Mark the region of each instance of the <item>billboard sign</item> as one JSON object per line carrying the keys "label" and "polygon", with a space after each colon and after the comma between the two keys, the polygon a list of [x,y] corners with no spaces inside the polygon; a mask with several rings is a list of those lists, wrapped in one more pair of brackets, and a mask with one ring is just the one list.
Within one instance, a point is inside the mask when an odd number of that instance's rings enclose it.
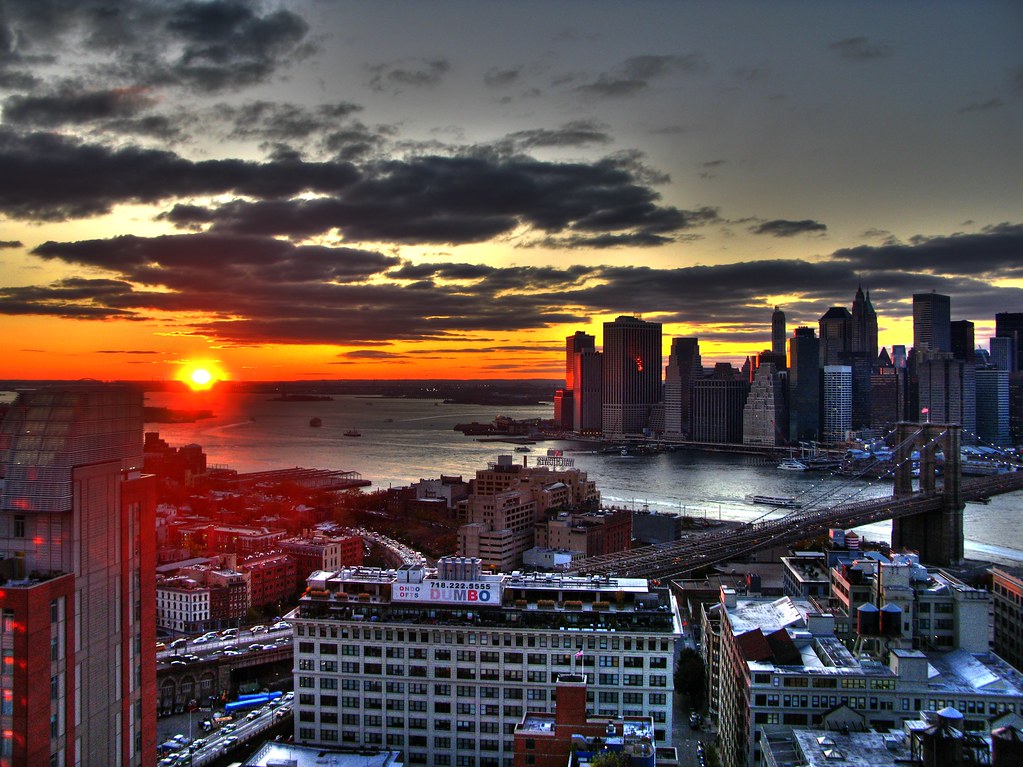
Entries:
{"label": "billboard sign", "polygon": [[497,582],[427,580],[421,583],[393,583],[392,588],[392,601],[441,604],[461,604],[477,606],[491,605],[496,606],[501,604],[501,583]]}

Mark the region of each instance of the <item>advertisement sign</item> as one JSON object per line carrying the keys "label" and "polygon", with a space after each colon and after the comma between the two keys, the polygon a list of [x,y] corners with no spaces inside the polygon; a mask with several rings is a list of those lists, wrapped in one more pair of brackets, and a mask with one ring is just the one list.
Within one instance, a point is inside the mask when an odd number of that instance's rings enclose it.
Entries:
{"label": "advertisement sign", "polygon": [[499,605],[501,601],[501,584],[496,582],[427,580],[421,583],[393,583],[392,588],[392,601],[442,604],[462,604],[479,606],[490,605]]}

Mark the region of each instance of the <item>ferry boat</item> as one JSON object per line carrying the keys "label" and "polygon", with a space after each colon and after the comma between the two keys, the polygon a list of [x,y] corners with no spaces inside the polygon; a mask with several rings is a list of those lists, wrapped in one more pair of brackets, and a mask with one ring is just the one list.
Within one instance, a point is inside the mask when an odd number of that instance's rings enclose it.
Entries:
{"label": "ferry boat", "polygon": [[800,508],[802,504],[792,497],[751,494],[746,496],[746,501],[753,504],[768,505],[773,507],[796,508]]}
{"label": "ferry boat", "polygon": [[343,432],[344,436],[349,437],[360,437],[362,436],[361,432],[356,429],[350,429]]}
{"label": "ferry boat", "polygon": [[781,461],[777,466],[777,469],[789,471],[806,471],[810,468],[806,464],[799,460],[794,458],[788,458]]}
{"label": "ferry boat", "polygon": [[515,452],[520,453],[527,453],[531,452],[531,448],[527,446],[518,446],[514,448]]}

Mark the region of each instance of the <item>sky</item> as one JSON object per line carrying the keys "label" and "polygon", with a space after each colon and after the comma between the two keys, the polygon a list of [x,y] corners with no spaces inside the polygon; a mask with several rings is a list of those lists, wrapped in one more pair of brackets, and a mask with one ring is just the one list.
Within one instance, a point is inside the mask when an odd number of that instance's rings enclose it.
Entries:
{"label": "sky", "polygon": [[741,360],[770,346],[771,312],[780,305],[792,329],[816,323],[830,306],[849,306],[861,285],[878,313],[881,345],[912,344],[912,294],[934,291],[951,296],[952,318],[975,321],[977,344],[986,347],[996,312],[1023,309],[1023,3],[1005,2],[522,1],[440,0],[433,2],[0,0],[0,378],[169,380],[198,365],[223,380],[558,378],[564,375],[565,338],[580,329],[602,341],[602,323],[627,314],[663,324],[665,354],[674,336],[698,336],[705,363]]}

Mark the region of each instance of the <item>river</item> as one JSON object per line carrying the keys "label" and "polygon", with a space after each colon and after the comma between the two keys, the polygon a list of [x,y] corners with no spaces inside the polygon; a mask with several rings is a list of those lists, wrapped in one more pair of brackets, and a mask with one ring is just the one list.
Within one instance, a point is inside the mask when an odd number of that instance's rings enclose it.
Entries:
{"label": "river", "polygon": [[[554,440],[533,445],[531,454],[514,453],[513,445],[479,441],[454,430],[454,424],[473,421],[490,422],[499,414],[518,419],[551,417],[552,406],[506,407],[445,404],[440,401],[335,395],[330,402],[273,401],[268,394],[176,394],[153,392],[147,394],[147,405],[213,410],[216,417],[183,424],[147,424],[147,430],[159,432],[170,445],[201,444],[210,462],[246,472],[296,467],[357,471],[376,488],[406,485],[425,478],[459,474],[467,480],[503,453],[531,463],[548,448],[559,448],[595,481],[605,504],[743,521],[761,517],[765,508],[744,502],[745,495],[798,496],[801,503],[828,505],[889,494],[890,482],[855,480],[825,473],[778,471],[775,461],[729,454],[680,451],[633,457],[595,452],[592,444]],[[964,511],[965,547],[968,558],[1012,564],[1023,564],[1023,492],[994,497],[989,505],[967,504]],[[889,540],[891,523],[880,523],[857,530],[872,540]],[[319,429],[308,425],[312,417],[322,420]],[[343,436],[352,429],[362,433],[360,437]]]}

